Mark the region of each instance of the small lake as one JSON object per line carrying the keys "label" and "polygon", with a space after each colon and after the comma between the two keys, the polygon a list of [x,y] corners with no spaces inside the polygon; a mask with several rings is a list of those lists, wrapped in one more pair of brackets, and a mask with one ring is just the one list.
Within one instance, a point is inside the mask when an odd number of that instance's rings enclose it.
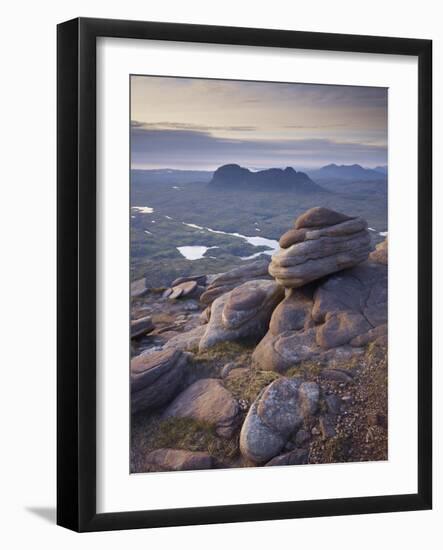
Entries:
{"label": "small lake", "polygon": [[177,250],[188,260],[198,260],[204,258],[207,251],[211,249],[218,248],[217,246],[207,247],[205,246],[193,245],[191,246],[185,246],[177,247]]}
{"label": "small lake", "polygon": [[244,240],[253,246],[258,247],[267,247],[269,250],[263,250],[246,257],[241,257],[242,260],[247,260],[255,258],[263,254],[272,256],[276,252],[280,249],[279,244],[277,240],[269,239],[264,237],[258,236],[247,236],[234,232],[232,233],[219,230],[215,230],[207,227],[200,226],[195,224],[183,222],[183,224],[189,227],[199,230],[207,231],[212,233],[225,235],[230,236]]}
{"label": "small lake", "polygon": [[143,214],[149,214],[154,212],[154,208],[146,206],[132,206],[131,208],[137,212]]}

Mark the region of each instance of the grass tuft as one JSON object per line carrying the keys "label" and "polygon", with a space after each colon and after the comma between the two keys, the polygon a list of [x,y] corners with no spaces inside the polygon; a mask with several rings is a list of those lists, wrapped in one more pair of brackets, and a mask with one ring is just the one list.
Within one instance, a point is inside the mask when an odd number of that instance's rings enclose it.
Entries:
{"label": "grass tuft", "polygon": [[133,471],[144,471],[139,459],[155,449],[166,448],[207,452],[216,459],[223,460],[233,459],[238,453],[238,435],[228,439],[218,437],[213,426],[207,423],[189,418],[170,418],[161,420],[157,417],[145,418],[140,417],[137,422],[132,435],[137,448],[133,450],[139,458],[138,463],[134,466]]}
{"label": "grass tuft", "polygon": [[267,371],[252,369],[243,370],[235,369],[228,376],[224,382],[225,387],[230,391],[237,400],[244,400],[250,405],[257,397],[261,390],[280,377],[280,375],[273,371]]}

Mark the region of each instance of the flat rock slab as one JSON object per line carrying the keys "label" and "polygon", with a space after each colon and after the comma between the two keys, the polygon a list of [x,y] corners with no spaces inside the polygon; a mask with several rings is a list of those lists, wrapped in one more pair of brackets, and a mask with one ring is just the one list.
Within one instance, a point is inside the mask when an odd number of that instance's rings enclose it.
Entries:
{"label": "flat rock slab", "polygon": [[180,351],[175,349],[171,349],[141,354],[131,360],[131,412],[135,413],[141,410],[149,410],[157,408],[168,403],[181,388],[184,379],[185,369],[187,362],[187,356]]}
{"label": "flat rock slab", "polygon": [[238,424],[240,410],[237,402],[232,395],[223,385],[219,379],[203,379],[194,383],[179,394],[163,413],[163,418],[169,418],[173,417],[182,418],[190,418],[207,423],[214,426],[217,434],[227,438],[231,437]]}
{"label": "flat rock slab", "polygon": [[155,326],[150,315],[145,317],[131,321],[131,338],[136,338],[141,336],[154,330]]}
{"label": "flat rock slab", "polygon": [[146,457],[147,470],[152,471],[173,471],[196,470],[210,469],[213,465],[213,459],[208,453],[202,452],[194,452],[186,450],[168,449],[158,449],[149,453]]}
{"label": "flat rock slab", "polygon": [[194,281],[198,284],[200,285],[204,285],[206,284],[207,276],[205,275],[196,275],[194,276],[180,277],[176,279],[171,283],[171,287],[173,287],[185,282]]}

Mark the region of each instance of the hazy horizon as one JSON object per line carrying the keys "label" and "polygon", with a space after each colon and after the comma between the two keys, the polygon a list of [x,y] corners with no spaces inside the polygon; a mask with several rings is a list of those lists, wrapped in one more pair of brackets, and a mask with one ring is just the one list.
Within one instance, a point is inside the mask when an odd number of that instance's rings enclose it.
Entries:
{"label": "hazy horizon", "polygon": [[298,170],[309,170],[329,164],[357,164],[369,168],[387,164],[387,88],[287,83],[277,83],[146,76],[131,76],[131,168],[138,169],[213,170],[224,164],[238,164],[253,170],[290,166]]}

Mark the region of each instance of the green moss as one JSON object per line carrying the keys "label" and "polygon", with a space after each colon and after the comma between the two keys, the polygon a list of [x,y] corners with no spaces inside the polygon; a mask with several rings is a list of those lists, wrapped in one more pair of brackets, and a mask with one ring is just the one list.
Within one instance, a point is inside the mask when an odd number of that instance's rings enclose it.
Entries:
{"label": "green moss", "polygon": [[224,381],[225,386],[234,396],[238,400],[242,399],[248,402],[249,404],[253,402],[261,390],[280,377],[280,375],[273,371],[265,371],[253,369],[241,370],[235,368]]}

